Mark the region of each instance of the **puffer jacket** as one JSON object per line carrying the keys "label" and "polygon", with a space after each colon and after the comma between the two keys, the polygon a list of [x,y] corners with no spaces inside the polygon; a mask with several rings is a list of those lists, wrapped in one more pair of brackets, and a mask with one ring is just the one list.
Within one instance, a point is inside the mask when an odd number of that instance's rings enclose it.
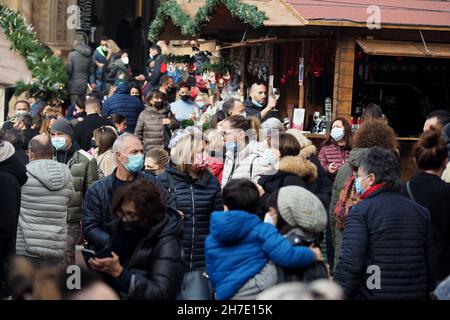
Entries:
{"label": "puffer jacket", "polygon": [[339,146],[336,142],[331,142],[321,147],[318,157],[320,161],[321,165],[327,174],[334,179],[336,174],[330,174],[329,169],[330,164],[335,163],[339,170],[342,166],[347,160],[350,154],[350,150],[344,147]]}
{"label": "puffer jacket", "polygon": [[299,186],[305,188],[317,178],[317,167],[309,161],[300,156],[288,156],[281,159],[279,163],[279,169],[276,174],[262,176],[258,182],[266,193],[261,198],[261,213],[265,214],[268,210],[267,202],[271,194],[281,188],[287,186]]}
{"label": "puffer jacket", "polygon": [[[430,214],[427,209],[415,203],[399,193],[381,188],[375,191],[351,209],[348,217],[345,222],[344,236],[341,255],[335,271],[334,278],[343,288],[348,299],[412,300],[419,299],[426,299],[435,286],[436,276],[436,265]],[[375,283],[372,279],[375,274],[369,267],[378,266],[381,288],[368,289],[368,283]]]}
{"label": "puffer jacket", "polygon": [[[110,236],[107,227],[113,219],[113,213],[111,209],[113,196],[116,190],[115,181],[115,171],[112,174],[93,184],[88,190],[85,197],[83,212],[83,226],[82,230],[84,238],[89,243],[89,247],[99,252],[107,248],[110,241]],[[133,181],[140,179],[145,179],[157,186],[160,191],[163,201],[167,208],[168,212],[176,212],[175,206],[173,200],[169,198],[167,191],[166,191],[157,177],[141,173],[137,173]]]}
{"label": "puffer jacket", "polygon": [[289,241],[281,235],[275,226],[262,222],[257,215],[242,211],[229,211],[225,212],[213,212],[211,219],[211,232],[206,241],[206,261],[207,271],[216,292],[216,300],[228,299],[237,293],[245,283],[259,273],[267,264],[271,260],[277,265],[284,267],[303,267],[312,264],[315,260],[313,251],[308,248],[292,246]]}
{"label": "puffer jacket", "polygon": [[72,95],[78,95],[85,94],[87,90],[87,86],[89,79],[90,75],[94,73],[94,63],[91,57],[92,51],[90,47],[86,46],[76,46],[74,50],[69,53],[68,58],[68,73],[70,77],[70,82],[69,93]]}
{"label": "puffer jacket", "polygon": [[81,221],[83,214],[83,203],[84,197],[88,189],[94,182],[98,180],[98,169],[96,160],[88,153],[80,149],[80,147],[74,142],[71,149],[67,151],[55,151],[55,155],[54,159],[61,163],[67,164],[70,170],[73,180],[73,185],[75,192],[71,202],[69,203],[68,212],[68,223],[75,223]]}
{"label": "puffer jacket", "polygon": [[264,174],[268,175],[276,173],[276,168],[267,162],[264,157],[265,152],[269,147],[266,142],[251,141],[244,149],[237,154],[230,150],[226,152],[222,181],[222,186],[224,186],[230,181],[234,179],[240,179],[242,178],[249,179],[256,183],[260,178]]}
{"label": "puffer jacket", "polygon": [[130,87],[125,83],[118,86],[115,94],[104,102],[102,108],[102,113],[107,116],[111,116],[115,114],[121,114],[125,115],[127,123],[127,132],[134,134],[137,121],[140,114],[144,108],[142,101],[138,98],[130,95]]}
{"label": "puffer jacket", "polygon": [[150,106],[146,106],[146,108],[140,115],[137,122],[135,133],[139,138],[144,145],[144,149],[146,153],[154,149],[161,149],[165,147],[164,135],[164,131],[166,126],[162,124],[163,119],[171,119],[171,124],[169,127],[170,130],[175,130],[179,128],[179,124],[171,112],[169,104],[165,104],[163,108],[159,110],[155,108]]}
{"label": "puffer jacket", "polygon": [[331,231],[334,247],[334,259],[335,265],[337,264],[339,259],[341,248],[343,233],[337,226],[334,216],[334,211],[341,192],[344,187],[345,183],[349,177],[353,174],[353,168],[358,168],[360,160],[368,150],[364,148],[356,148],[351,151],[348,160],[341,168],[338,172],[335,180],[333,186],[330,207],[329,212],[329,216]]}
{"label": "puffer jacket", "polygon": [[[173,164],[169,164],[165,171],[159,178],[163,185],[176,200],[176,208],[184,214],[184,231],[183,242],[185,271],[188,272],[198,270],[204,270],[205,266],[205,259],[204,244],[206,239],[209,234],[210,216],[213,211],[219,211],[223,210],[223,204],[221,196],[221,188],[217,180],[209,171],[205,171],[203,175],[198,179],[194,180],[188,175],[179,171],[173,167]],[[172,188],[169,179],[172,179],[173,183]]]}
{"label": "puffer jacket", "polygon": [[[147,236],[139,243],[131,257],[122,263],[124,271],[114,282],[116,288],[124,299],[135,300],[164,300],[175,299],[179,290],[183,275],[183,263],[181,251],[182,246],[181,241],[183,230],[183,224],[181,219],[175,212],[171,212],[160,222],[156,225],[152,227]],[[120,229],[120,220],[116,219],[111,225],[111,240]]]}
{"label": "puffer jacket", "polygon": [[28,182],[22,187],[21,212],[20,210],[17,232],[16,255],[27,256],[44,259],[50,259],[54,260],[63,258],[67,239],[67,215],[68,205],[74,194],[71,174],[69,169],[65,164],[61,164],[53,160],[36,160],[27,165]]}

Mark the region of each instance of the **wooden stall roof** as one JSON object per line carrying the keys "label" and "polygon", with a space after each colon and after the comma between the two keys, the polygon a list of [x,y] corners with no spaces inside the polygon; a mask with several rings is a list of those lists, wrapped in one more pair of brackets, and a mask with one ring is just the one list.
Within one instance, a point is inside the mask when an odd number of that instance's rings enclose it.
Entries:
{"label": "wooden stall roof", "polygon": [[30,81],[32,77],[31,73],[28,69],[26,65],[23,57],[18,52],[14,52],[10,51],[11,43],[7,38],[2,29],[0,27],[0,85],[5,87],[14,85],[18,81],[22,80],[26,82]]}
{"label": "wooden stall roof", "polygon": [[450,58],[450,44],[445,44],[427,43],[426,46],[421,42],[386,41],[384,40],[373,40],[359,39],[355,42],[363,49],[365,53],[371,55],[394,56],[420,57],[441,58]]}
{"label": "wooden stall roof", "polygon": [[[258,10],[264,12],[268,19],[264,21],[264,26],[272,27],[273,26],[302,26],[303,23],[295,11],[282,0],[241,0],[241,2],[246,4],[253,5],[257,6]],[[185,3],[180,1],[179,4],[183,11],[189,15],[192,20],[200,7],[204,6],[204,1],[198,0],[194,2]]]}
{"label": "wooden stall roof", "polygon": [[306,25],[346,26],[353,27],[365,27],[370,14],[368,7],[374,5],[380,7],[381,19],[381,28],[388,28],[422,29],[437,30],[450,30],[450,1],[422,0],[283,0],[294,9]]}

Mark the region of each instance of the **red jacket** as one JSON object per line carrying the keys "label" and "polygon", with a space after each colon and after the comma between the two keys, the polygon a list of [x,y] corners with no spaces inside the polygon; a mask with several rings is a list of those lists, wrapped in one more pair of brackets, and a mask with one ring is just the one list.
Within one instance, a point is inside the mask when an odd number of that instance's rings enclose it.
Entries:
{"label": "red jacket", "polygon": [[341,147],[335,143],[330,143],[323,146],[321,149],[318,157],[321,164],[325,171],[330,175],[329,166],[332,162],[336,164],[339,170],[342,165],[346,162],[348,158],[350,153],[350,149],[345,149],[345,147]]}
{"label": "red jacket", "polygon": [[218,159],[213,157],[209,157],[208,159],[209,163],[209,169],[212,174],[218,179],[219,183],[220,185],[222,181],[222,180],[224,165],[223,163],[218,160]]}

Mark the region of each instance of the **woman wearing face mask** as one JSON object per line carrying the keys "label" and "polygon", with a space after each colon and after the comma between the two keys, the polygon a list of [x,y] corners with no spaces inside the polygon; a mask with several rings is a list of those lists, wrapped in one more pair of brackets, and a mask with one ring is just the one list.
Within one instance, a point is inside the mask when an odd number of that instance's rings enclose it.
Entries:
{"label": "woman wearing face mask", "polygon": [[[185,285],[182,291],[189,290],[188,281],[196,274],[202,274],[205,269],[205,254],[204,245],[209,232],[210,216],[213,211],[223,211],[223,205],[221,197],[221,188],[217,180],[208,169],[207,156],[202,138],[202,132],[194,127],[188,127],[177,134],[172,140],[169,147],[171,151],[171,161],[163,174],[158,177],[176,203],[176,207],[184,217],[184,234],[183,239],[184,257]],[[179,298],[200,299],[208,298],[203,296],[184,296]]]}
{"label": "woman wearing face mask", "polygon": [[351,126],[345,118],[336,118],[332,124],[332,129],[330,135],[322,145],[320,152],[318,157],[323,168],[333,181],[334,181],[336,174],[342,166],[347,160],[351,151],[351,143],[352,139]]}
{"label": "woman wearing face mask", "polygon": [[148,153],[147,154],[145,162],[145,173],[157,176],[161,175],[164,171],[170,160],[170,157],[167,151],[163,149],[154,149]]}
{"label": "woman wearing face mask", "polygon": [[205,123],[207,122],[208,118],[204,116],[206,111],[209,106],[209,98],[208,94],[204,93],[202,93],[197,95],[194,101],[195,102],[194,117],[195,121],[195,125],[200,128],[202,128]]}
{"label": "woman wearing face mask", "polygon": [[114,79],[114,82],[118,80],[130,80],[130,76],[131,74],[129,64],[130,63],[128,53],[124,51],[122,51],[120,58],[116,59],[113,63],[109,71],[108,72],[108,78],[113,79]]}
{"label": "woman wearing face mask", "polygon": [[125,115],[121,114],[115,114],[113,115],[113,119],[114,127],[115,127],[118,134],[120,135],[126,132],[127,126],[126,119]]}
{"label": "woman wearing face mask", "polygon": [[107,275],[107,279],[123,299],[154,300],[164,300],[175,299],[183,276],[183,263],[181,255],[181,239],[183,230],[181,218],[174,214],[169,214],[161,198],[161,194],[156,186],[143,179],[124,186],[115,193],[112,203],[112,212],[119,218],[111,222],[108,226],[111,241],[110,245],[112,257],[102,259],[96,258],[88,260],[91,268]]}
{"label": "woman wearing face mask", "polygon": [[168,104],[165,100],[164,94],[157,90],[153,90],[147,97],[148,104],[145,109],[140,115],[137,122],[135,133],[143,143],[145,152],[146,153],[154,149],[166,148],[170,139],[170,132],[179,128],[179,124],[173,115]]}
{"label": "woman wearing face mask", "polygon": [[266,141],[259,141],[260,121],[254,117],[247,119],[242,116],[232,116],[223,121],[222,127],[223,139],[226,149],[226,154],[223,173],[222,186],[224,186],[233,179],[240,179],[244,178],[249,179],[256,183],[263,174],[272,174],[276,172],[274,164],[269,161],[267,157],[267,150],[270,149]]}

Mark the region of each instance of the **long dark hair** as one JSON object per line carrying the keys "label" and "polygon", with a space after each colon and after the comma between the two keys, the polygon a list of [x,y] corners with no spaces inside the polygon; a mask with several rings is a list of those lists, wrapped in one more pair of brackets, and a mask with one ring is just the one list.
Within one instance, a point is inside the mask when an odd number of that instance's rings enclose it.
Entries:
{"label": "long dark hair", "polygon": [[351,127],[349,123],[345,118],[341,117],[337,117],[332,121],[330,131],[326,139],[323,143],[321,147],[331,144],[335,144],[337,143],[331,136],[331,129],[333,125],[336,121],[341,121],[344,127],[344,131],[345,147],[343,148],[350,150],[352,145],[352,134]]}

